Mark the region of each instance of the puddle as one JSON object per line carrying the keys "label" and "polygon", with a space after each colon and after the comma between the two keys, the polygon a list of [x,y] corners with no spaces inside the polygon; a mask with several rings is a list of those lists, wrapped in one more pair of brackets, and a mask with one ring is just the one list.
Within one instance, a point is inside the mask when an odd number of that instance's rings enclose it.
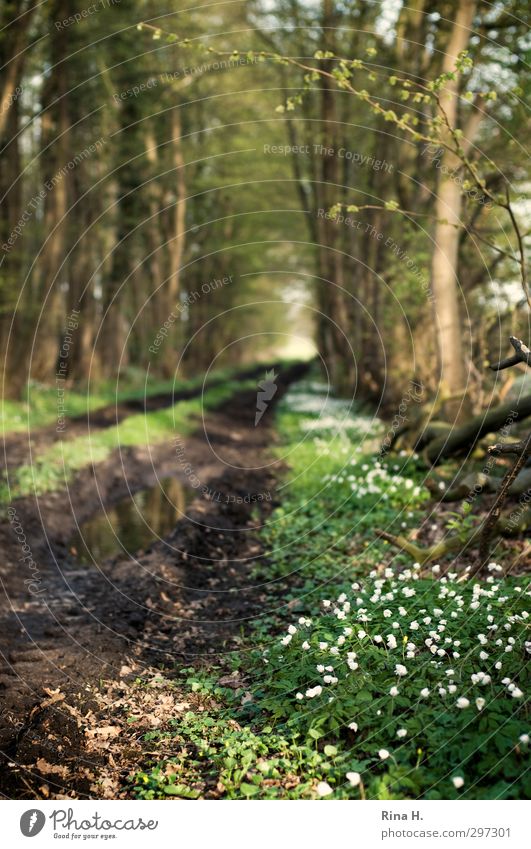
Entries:
{"label": "puddle", "polygon": [[68,541],[68,549],[80,563],[91,564],[116,555],[132,554],[145,547],[159,536],[167,535],[174,527],[176,522],[185,515],[187,505],[192,501],[196,494],[175,477],[161,478],[154,486],[140,491],[124,499],[105,511],[97,514],[79,526],[79,530]]}

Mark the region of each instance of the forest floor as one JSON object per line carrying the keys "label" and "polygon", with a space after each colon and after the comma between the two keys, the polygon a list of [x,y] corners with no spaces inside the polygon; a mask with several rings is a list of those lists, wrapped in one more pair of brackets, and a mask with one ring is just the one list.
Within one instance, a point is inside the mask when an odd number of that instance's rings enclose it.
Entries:
{"label": "forest floor", "polygon": [[[0,541],[6,553],[1,572],[6,601],[1,618],[2,751],[1,792],[10,798],[434,798],[517,798],[524,795],[529,724],[523,700],[527,615],[522,605],[529,586],[522,563],[517,576],[503,574],[504,548],[481,580],[467,580],[468,559],[460,555],[441,567],[419,568],[374,535],[374,529],[416,530],[423,543],[446,533],[454,513],[430,508],[423,467],[415,455],[378,459],[383,427],[374,417],[358,414],[345,402],[329,398],[320,386],[300,380],[304,365],[281,369],[278,393],[259,426],[255,428],[256,388],[232,384],[210,398],[202,423],[198,407],[183,407],[181,446],[187,463],[208,491],[193,499],[171,534],[128,556],[81,565],[67,543],[79,522],[176,470],[175,444],[166,438],[107,451],[103,460],[73,469],[66,488],[57,489],[43,479],[41,495],[20,497],[11,504],[17,514],[0,526]],[[28,594],[19,527],[39,568],[35,593]],[[156,419],[158,436],[167,435],[168,421]]]}
{"label": "forest floor", "polygon": [[[89,795],[101,757],[99,742],[107,746],[107,736],[97,730],[97,702],[92,694],[102,680],[126,681],[183,662],[216,652],[241,632],[241,623],[252,617],[260,602],[260,593],[245,589],[246,573],[261,549],[251,531],[260,524],[259,513],[271,510],[274,479],[280,465],[272,456],[271,407],[259,428],[255,428],[256,389],[234,392],[203,420],[202,427],[185,438],[185,457],[202,485],[208,485],[209,495],[194,500],[170,537],[129,558],[80,567],[66,543],[83,520],[179,469],[174,442],[115,450],[102,462],[84,467],[63,489],[17,499],[12,505],[13,515],[0,524],[0,544],[5,555],[2,565],[3,603],[0,644],[4,665],[0,672],[3,705],[0,728],[1,747],[10,766],[3,770],[3,792],[9,796],[72,794]],[[90,417],[89,432],[114,425],[117,414],[115,408],[99,410]],[[32,448],[37,454],[58,438],[54,427],[32,433]],[[39,574],[20,567],[21,549],[20,531],[12,532],[14,524],[22,530]],[[9,456],[19,458],[28,450],[27,434],[9,436]],[[291,366],[279,378],[278,398],[306,366]],[[165,409],[190,393],[149,398],[149,409]],[[88,422],[79,420],[68,427],[69,440],[86,434]],[[28,594],[28,575],[36,581],[37,592]],[[242,380],[258,373],[255,367],[240,375]],[[124,418],[129,405],[121,403],[118,413]],[[254,469],[256,458],[264,457],[264,465]],[[192,419],[194,429],[200,424],[197,414]],[[88,725],[96,723],[94,739]],[[128,412],[137,413],[137,401]]]}

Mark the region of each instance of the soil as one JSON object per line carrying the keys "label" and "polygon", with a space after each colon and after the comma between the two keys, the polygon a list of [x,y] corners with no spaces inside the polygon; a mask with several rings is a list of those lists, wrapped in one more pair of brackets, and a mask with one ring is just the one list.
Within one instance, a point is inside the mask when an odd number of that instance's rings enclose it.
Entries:
{"label": "soil", "polygon": [[[171,670],[191,662],[211,662],[238,645],[242,629],[259,612],[265,597],[249,580],[249,572],[263,553],[257,531],[268,512],[276,506],[275,483],[283,464],[273,459],[274,435],[271,426],[273,408],[292,381],[300,378],[307,366],[295,365],[280,372],[277,395],[259,424],[255,428],[256,392],[242,392],[205,418],[194,435],[184,440],[185,457],[203,486],[169,536],[132,556],[81,567],[66,544],[73,532],[86,518],[166,476],[177,475],[188,484],[172,443],[113,453],[106,461],[83,470],[65,490],[14,502],[12,520],[0,524],[0,545],[4,555],[0,568],[3,592],[0,610],[0,691],[2,702],[0,722],[0,792],[7,798],[94,798],[94,781],[113,757],[110,742],[114,732],[101,727],[102,694],[140,675],[171,674]],[[31,553],[24,562],[22,546],[26,543]]]}
{"label": "soil", "polygon": [[[92,410],[86,415],[69,418],[67,426],[64,431],[58,431],[56,423],[30,431],[23,431],[7,434],[3,440],[3,462],[6,469],[12,469],[25,464],[30,464],[32,457],[44,451],[60,439],[64,441],[88,435],[116,425],[132,414],[151,412],[169,407],[180,401],[199,397],[205,390],[213,388],[226,382],[224,378],[210,378],[205,386],[195,386],[170,393],[164,393],[126,400],[113,405],[109,405]],[[243,369],[236,374],[234,380],[243,380],[261,376],[266,368],[280,369],[279,364]]]}

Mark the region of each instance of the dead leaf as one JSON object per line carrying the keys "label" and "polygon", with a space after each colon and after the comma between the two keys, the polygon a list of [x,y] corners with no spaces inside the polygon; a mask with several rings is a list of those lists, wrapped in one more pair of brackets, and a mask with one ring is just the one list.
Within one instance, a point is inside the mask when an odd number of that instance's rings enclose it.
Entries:
{"label": "dead leaf", "polygon": [[59,775],[64,778],[68,775],[69,771],[67,767],[58,765],[52,764],[48,762],[43,758],[39,758],[36,763],[36,768],[42,773],[46,775],[49,774],[54,774]]}
{"label": "dead leaf", "polygon": [[117,736],[121,733],[122,729],[118,726],[112,726],[103,726],[92,729],[87,729],[85,733],[87,737],[92,738],[99,738],[105,740]]}

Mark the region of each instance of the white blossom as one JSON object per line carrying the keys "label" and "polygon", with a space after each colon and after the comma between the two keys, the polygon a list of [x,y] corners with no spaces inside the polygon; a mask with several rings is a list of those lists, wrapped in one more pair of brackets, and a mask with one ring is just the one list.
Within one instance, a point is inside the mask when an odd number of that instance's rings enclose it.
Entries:
{"label": "white blossom", "polygon": [[360,784],[361,780],[361,775],[357,772],[347,772],[346,777],[352,787],[356,787]]}
{"label": "white blossom", "polygon": [[327,782],[323,781],[318,784],[316,789],[317,793],[320,797],[324,797],[330,795],[334,791]]}

